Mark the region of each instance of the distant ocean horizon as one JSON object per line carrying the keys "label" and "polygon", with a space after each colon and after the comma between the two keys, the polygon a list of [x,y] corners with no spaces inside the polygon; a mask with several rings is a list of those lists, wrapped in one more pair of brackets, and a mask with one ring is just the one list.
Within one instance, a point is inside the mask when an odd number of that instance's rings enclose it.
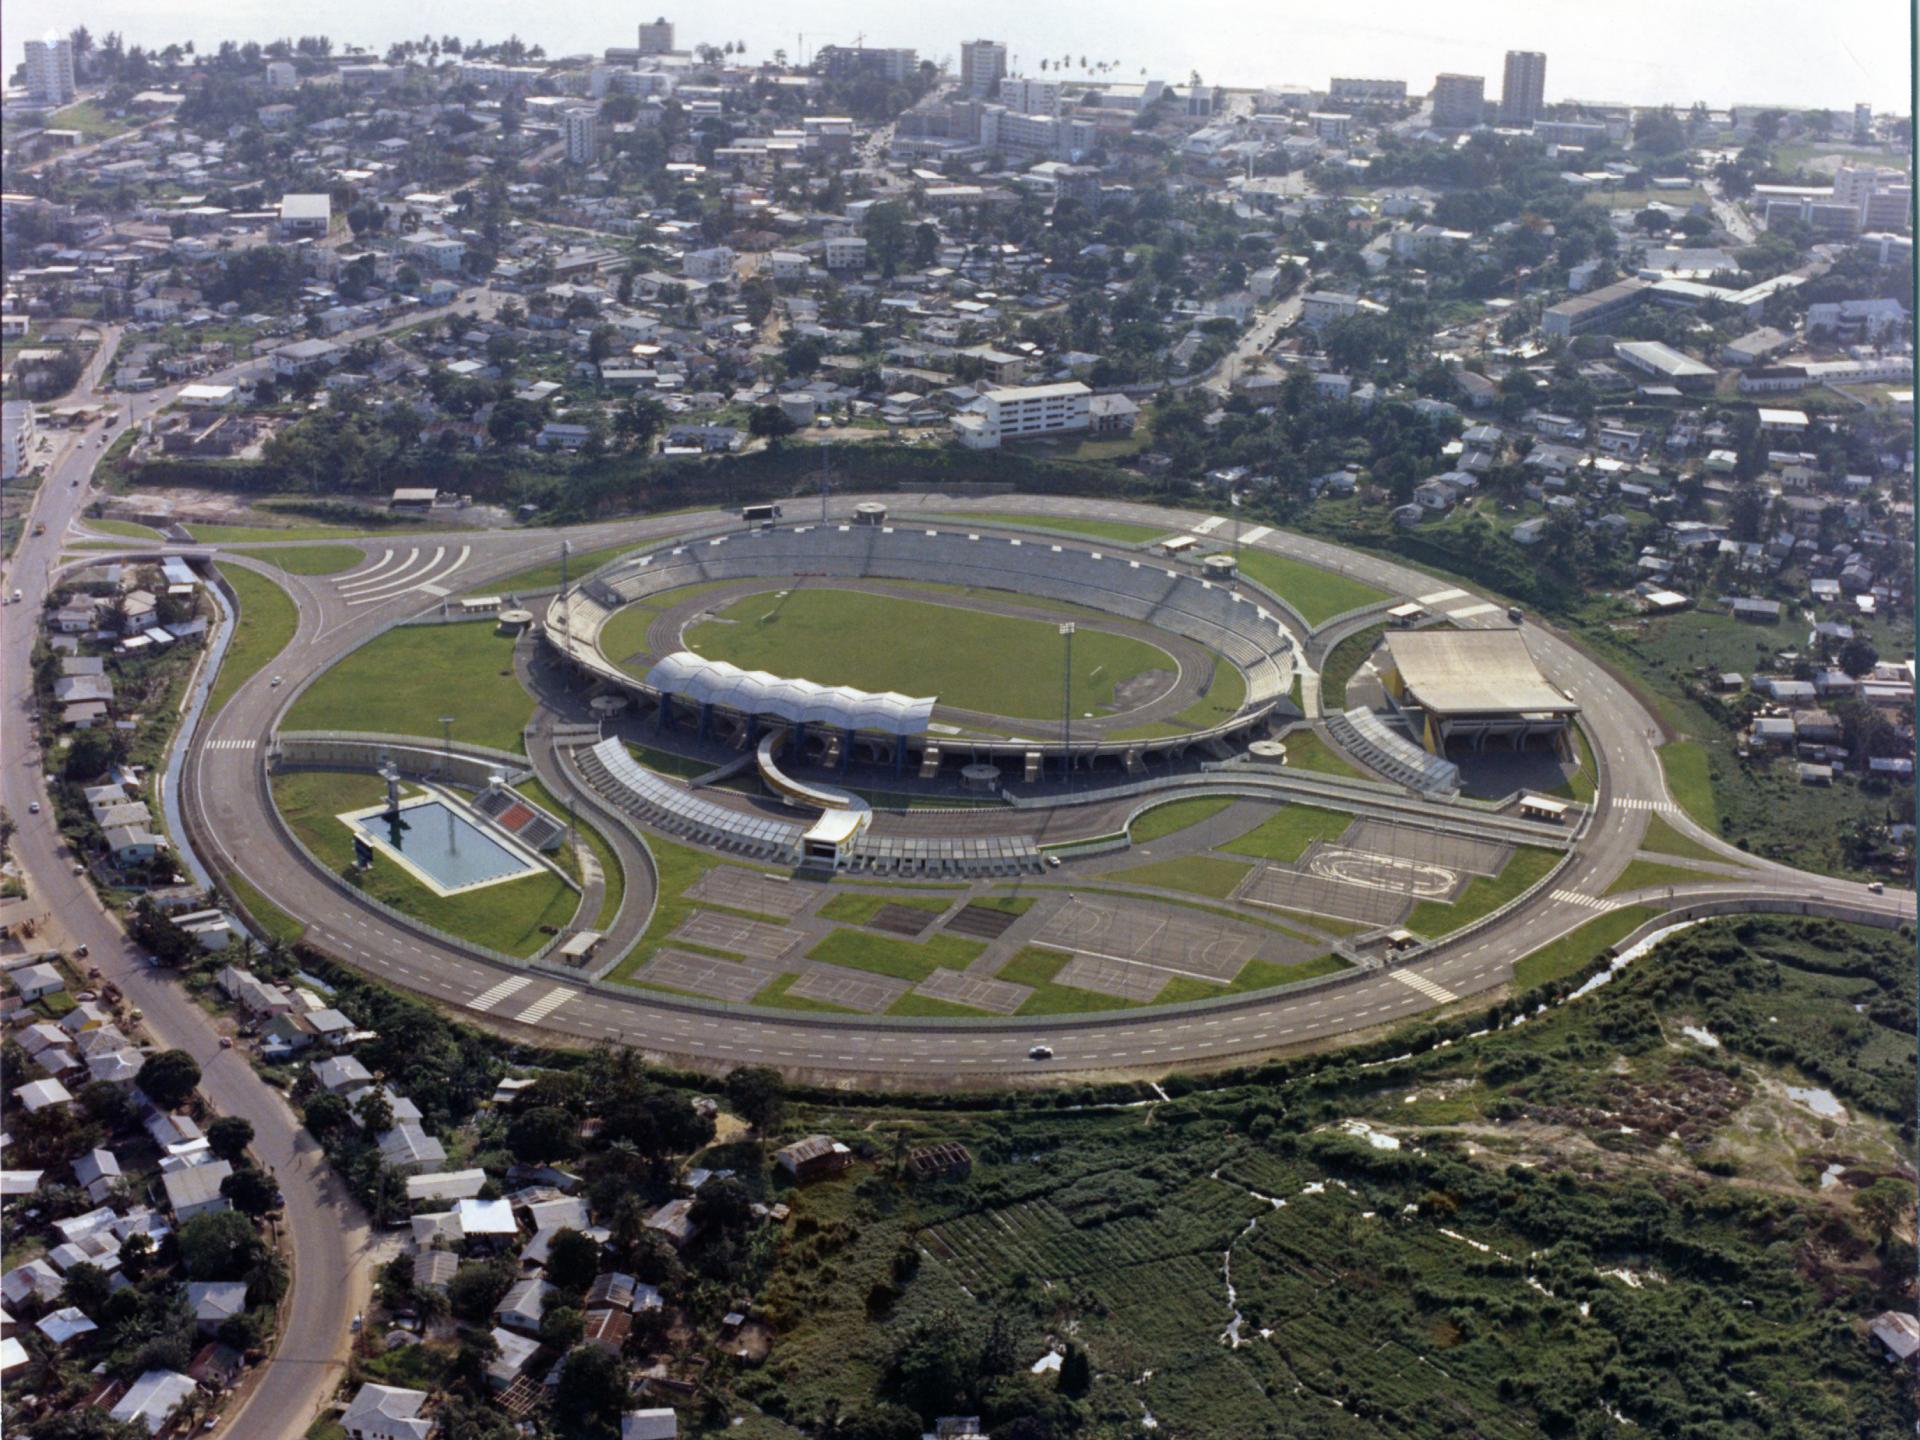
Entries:
{"label": "distant ocean horizon", "polygon": [[340,0],[316,10],[245,0],[199,6],[134,0],[0,0],[6,72],[20,66],[24,41],[83,23],[97,36],[118,30],[128,42],[155,47],[192,40],[197,48],[325,33],[339,50],[355,44],[382,53],[394,41],[450,35],[496,43],[514,34],[557,58],[634,45],[636,25],[658,11],[677,23],[679,48],[744,40],[749,61],[765,60],[784,49],[791,60],[828,43],[914,47],[923,59],[956,61],[960,43],[984,36],[1008,43],[1017,73],[1037,74],[1065,56],[1064,79],[1099,78],[1079,65],[1083,57],[1111,78],[1202,79],[1234,87],[1295,83],[1323,89],[1332,75],[1405,79],[1411,94],[1425,94],[1441,71],[1485,75],[1489,99],[1497,98],[1507,48],[1547,53],[1546,97],[1636,104],[1764,104],[1846,110],[1863,101],[1880,113],[1912,113],[1912,7],[1901,0],[1830,0],[1819,8],[1768,0],[1618,0],[1605,6],[1531,0],[1463,0],[1448,6],[1381,0],[1351,18],[1332,18],[1299,0],[1187,0],[1182,5],[1092,3],[1077,0],[1040,8],[1010,0],[976,0],[965,6],[894,0],[812,0],[802,8],[753,0],[726,7],[679,8],[654,0],[644,8],[587,5],[548,11],[499,0],[424,0],[412,5]]}

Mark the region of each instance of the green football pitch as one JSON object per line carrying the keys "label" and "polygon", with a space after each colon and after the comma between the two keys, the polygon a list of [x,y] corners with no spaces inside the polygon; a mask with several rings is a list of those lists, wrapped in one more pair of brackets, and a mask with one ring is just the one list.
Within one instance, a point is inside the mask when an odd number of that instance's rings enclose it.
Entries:
{"label": "green football pitch", "polygon": [[[771,591],[745,597],[687,633],[688,645],[706,658],[824,684],[938,697],[944,705],[1014,718],[1051,719],[1059,715],[1064,644],[1056,623],[1015,618],[944,604],[826,588],[806,588],[782,594]],[[1089,629],[1083,621],[1073,640],[1072,702],[1076,717],[1112,710],[1116,686],[1148,672],[1163,671],[1170,680],[1178,664],[1166,651],[1139,640]]]}

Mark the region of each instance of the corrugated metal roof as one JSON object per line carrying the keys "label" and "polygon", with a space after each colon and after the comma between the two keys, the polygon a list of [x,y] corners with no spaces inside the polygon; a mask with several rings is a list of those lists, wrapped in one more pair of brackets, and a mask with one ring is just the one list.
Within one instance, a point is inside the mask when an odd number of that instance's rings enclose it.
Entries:
{"label": "corrugated metal roof", "polygon": [[763,671],[748,671],[723,661],[711,660],[683,650],[662,658],[648,672],[643,683],[653,689],[703,703],[722,705],[742,713],[777,717],[795,723],[822,723],[849,730],[871,730],[896,735],[916,735],[926,732],[936,697],[915,698],[894,692],[871,693],[845,686],[829,687],[805,680],[779,677]]}

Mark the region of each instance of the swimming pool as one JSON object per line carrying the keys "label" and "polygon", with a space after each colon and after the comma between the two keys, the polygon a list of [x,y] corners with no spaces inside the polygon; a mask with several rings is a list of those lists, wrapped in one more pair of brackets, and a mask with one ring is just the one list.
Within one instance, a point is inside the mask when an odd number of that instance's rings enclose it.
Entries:
{"label": "swimming pool", "polygon": [[405,801],[396,816],[380,806],[338,817],[385,855],[444,896],[541,872],[542,865],[498,840],[454,806],[435,796]]}

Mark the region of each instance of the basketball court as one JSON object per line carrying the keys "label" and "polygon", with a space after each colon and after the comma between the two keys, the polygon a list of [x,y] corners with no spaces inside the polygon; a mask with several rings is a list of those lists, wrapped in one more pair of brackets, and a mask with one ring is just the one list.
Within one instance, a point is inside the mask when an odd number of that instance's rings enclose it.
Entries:
{"label": "basketball court", "polygon": [[1426,829],[1397,826],[1376,818],[1361,818],[1335,843],[1357,851],[1367,851],[1425,864],[1442,866],[1452,870],[1491,876],[1497,874],[1510,854],[1511,846],[1497,841],[1446,834]]}
{"label": "basketball court", "polygon": [[917,994],[1002,1015],[1013,1015],[1033,992],[1028,986],[962,971],[940,968],[914,987]]}
{"label": "basketball court", "polygon": [[791,882],[733,865],[719,865],[712,869],[684,892],[689,897],[712,904],[790,918],[805,910],[820,893],[819,887]]}
{"label": "basketball court", "polygon": [[1305,915],[1325,915],[1367,925],[1384,925],[1398,919],[1409,905],[1407,892],[1352,883],[1277,864],[1267,864],[1254,871],[1242,884],[1235,897],[1244,903],[1301,912]]}
{"label": "basketball court", "polygon": [[731,1003],[747,1003],[771,981],[772,974],[740,962],[668,949],[661,951],[633,976],[637,982],[665,987]]}
{"label": "basketball court", "polygon": [[800,936],[782,927],[709,911],[696,910],[686,918],[670,937],[688,943],[725,951],[763,962],[777,962],[798,948],[801,942]]}
{"label": "basketball court", "polygon": [[836,967],[821,966],[807,969],[787,990],[787,994],[866,1013],[877,1013],[885,1010],[910,988],[909,982],[894,978],[846,970]]}
{"label": "basketball court", "polygon": [[1073,952],[1078,956],[1153,967],[1164,979],[1177,975],[1218,982],[1229,981],[1258,951],[1272,943],[1265,932],[1223,921],[1211,921],[1166,909],[1117,901],[1073,896],[1050,917],[1032,943]]}

